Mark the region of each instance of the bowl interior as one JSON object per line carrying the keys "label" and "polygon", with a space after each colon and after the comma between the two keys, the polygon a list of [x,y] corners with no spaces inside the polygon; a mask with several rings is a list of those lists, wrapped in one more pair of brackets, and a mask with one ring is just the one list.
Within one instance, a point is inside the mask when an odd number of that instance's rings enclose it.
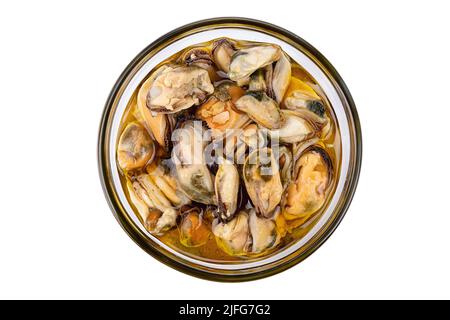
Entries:
{"label": "bowl interior", "polygon": [[[304,252],[311,246],[315,239],[324,233],[341,212],[351,172],[355,149],[354,119],[349,109],[348,103],[335,80],[330,75],[325,67],[305,48],[299,44],[270,33],[262,29],[230,26],[217,26],[212,29],[204,28],[193,30],[187,34],[167,39],[164,44],[154,49],[138,62],[119,87],[108,119],[109,125],[106,133],[107,139],[107,146],[106,160],[113,190],[117,202],[123,210],[127,221],[142,234],[147,238],[148,245],[159,251],[164,255],[183,264],[194,266],[200,269],[216,271],[231,272],[239,270],[258,270],[267,265],[273,265],[299,255]],[[321,87],[333,108],[339,128],[341,139],[341,148],[340,171],[334,192],[325,211],[305,236],[294,243],[270,255],[255,260],[224,263],[217,263],[203,260],[187,255],[168,246],[148,232],[142,225],[128,202],[120,181],[120,177],[117,168],[115,153],[121,119],[131,97],[141,82],[155,66],[175,53],[191,45],[208,41],[219,37],[226,37],[243,40],[274,43],[280,45],[285,52],[308,71]]]}

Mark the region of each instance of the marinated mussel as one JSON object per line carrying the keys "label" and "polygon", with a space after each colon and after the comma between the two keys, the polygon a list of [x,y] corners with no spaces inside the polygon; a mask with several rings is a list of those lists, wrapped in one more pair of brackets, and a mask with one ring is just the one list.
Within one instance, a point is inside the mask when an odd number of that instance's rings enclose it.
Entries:
{"label": "marinated mussel", "polygon": [[272,99],[263,91],[248,91],[245,95],[240,98],[236,103],[236,108],[241,111],[246,113],[250,118],[260,125],[268,129],[277,129],[281,127],[284,121],[284,119],[280,109],[277,103]]}
{"label": "marinated mussel", "polygon": [[169,152],[171,134],[174,124],[174,119],[170,115],[159,113],[152,112],[147,106],[147,97],[155,77],[159,75],[167,67],[163,66],[152,74],[141,86],[138,92],[137,99],[137,105],[138,111],[143,119],[145,124],[150,130],[154,138],[158,144],[162,147],[164,151]]}
{"label": "marinated mussel", "polygon": [[235,43],[228,39],[224,38],[214,42],[213,47],[213,55],[215,63],[219,70],[224,71],[222,72],[228,73],[229,71],[232,56],[236,51],[235,47]]}
{"label": "marinated mussel", "polygon": [[259,69],[264,67],[278,60],[281,56],[281,50],[279,46],[275,45],[260,45],[241,49],[235,52],[231,58],[228,74],[230,79],[235,81],[247,78],[254,72]]}
{"label": "marinated mussel", "polygon": [[313,88],[303,81],[297,78],[291,77],[284,100],[284,104],[287,109],[294,110],[300,110],[298,109],[308,110],[320,117],[324,117],[325,113],[325,107],[320,96],[315,92]]}
{"label": "marinated mussel", "polygon": [[284,216],[287,220],[300,219],[306,220],[323,206],[331,184],[333,173],[333,168],[331,159],[325,150],[318,146],[311,146],[302,152],[295,165],[292,182],[288,185],[286,197],[283,207],[283,212]]}
{"label": "marinated mussel", "polygon": [[326,119],[319,117],[315,114],[305,110],[292,111],[290,110],[281,110],[282,116],[284,120],[283,125],[279,129],[270,131],[269,133],[273,139],[277,139],[281,142],[289,144],[301,142],[320,134],[321,131],[327,123]]}
{"label": "marinated mussel", "polygon": [[245,211],[240,211],[235,217],[235,218],[228,222],[219,222],[219,220],[215,220],[213,223],[212,230],[216,240],[218,247],[227,253],[231,255],[244,255],[248,252],[251,245],[251,241],[248,222],[249,216]]}
{"label": "marinated mussel", "polygon": [[208,95],[214,93],[214,88],[212,84],[207,70],[196,66],[168,66],[163,69],[155,78],[151,84],[147,96],[147,107],[152,111],[158,113],[174,113],[179,112],[199,104],[205,100]]}
{"label": "marinated mussel", "polygon": [[218,211],[220,218],[224,221],[228,220],[232,218],[237,208],[238,200],[239,184],[240,180],[238,171],[234,164],[230,161],[224,158],[219,166],[215,179],[215,190],[217,206],[218,206]]}
{"label": "marinated mussel", "polygon": [[185,208],[181,208],[181,221],[179,225],[180,241],[184,246],[189,247],[198,247],[204,245],[208,240],[211,234],[211,230],[203,216],[203,210],[199,208],[195,207],[189,207]]}
{"label": "marinated mussel", "polygon": [[254,209],[250,209],[252,210],[239,212],[235,218],[230,221],[225,223],[216,221],[213,224],[213,232],[216,238],[217,243],[219,247],[232,256],[251,255],[256,255],[273,248],[277,246],[280,240],[280,236],[276,224],[273,220],[259,217]]}
{"label": "marinated mussel", "polygon": [[149,232],[156,234],[161,234],[168,230],[176,225],[177,213],[176,207],[189,203],[189,200],[181,194],[177,194],[177,190],[172,188],[168,182],[160,187],[155,181],[153,176],[149,174],[142,174],[134,178],[134,181],[127,181],[127,188],[131,202],[136,208],[145,226]]}
{"label": "marinated mussel", "polygon": [[151,161],[155,154],[155,146],[150,136],[145,128],[138,123],[132,122],[126,126],[120,137],[117,149],[117,157],[119,166],[123,170],[131,170],[141,168]]}
{"label": "marinated mussel", "polygon": [[283,189],[278,164],[270,148],[261,148],[263,149],[258,149],[249,154],[243,166],[243,178],[247,191],[256,210],[265,217],[269,217],[281,200]]}
{"label": "marinated mussel", "polygon": [[272,219],[268,219],[261,217],[257,215],[255,210],[252,210],[249,217],[249,228],[252,241],[251,249],[251,253],[258,254],[274,247],[278,244],[280,240],[280,236],[277,229],[276,223]]}
{"label": "marinated mussel", "polygon": [[291,65],[289,59],[286,54],[283,53],[278,61],[275,66],[272,77],[271,82],[272,80],[272,90],[276,100],[279,104],[282,101],[290,83],[291,79]]}
{"label": "marinated mussel", "polygon": [[202,105],[197,109],[196,114],[198,118],[204,120],[208,126],[212,130],[212,134],[216,137],[219,137],[225,135],[227,129],[239,129],[249,122],[249,118],[245,113],[237,112],[235,105],[236,101],[246,92],[234,83],[225,80],[216,86],[214,94]]}
{"label": "marinated mussel", "polygon": [[205,143],[203,139],[203,126],[201,121],[188,120],[180,126],[181,130],[177,130],[178,135],[175,139],[172,154],[172,158],[175,164],[175,173],[181,189],[191,200],[205,204],[213,204],[215,203],[213,178],[206,164],[204,151]]}

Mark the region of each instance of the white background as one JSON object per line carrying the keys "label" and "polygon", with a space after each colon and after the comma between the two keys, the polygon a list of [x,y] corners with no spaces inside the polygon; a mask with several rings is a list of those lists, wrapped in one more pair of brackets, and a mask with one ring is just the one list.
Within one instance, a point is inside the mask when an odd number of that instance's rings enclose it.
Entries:
{"label": "white background", "polygon": [[[449,8],[446,1],[248,1],[203,2],[199,1],[16,1],[0,3],[0,169],[0,298],[135,298],[158,299],[181,298],[197,299],[360,298],[450,298],[450,198],[449,149],[450,105],[449,100],[450,82]],[[96,153],[98,126],[105,100],[116,79],[132,58],[153,40],[176,27],[203,18],[234,15],[250,17],[274,23],[296,33],[314,45],[333,63],[351,90],[360,115],[364,141],[363,164],[360,181],[354,200],[343,222],[330,239],[314,254],[300,265],[273,277],[249,283],[227,284],[204,281],[177,272],[151,258],[130,240],[114,219],[104,198],[98,176]]]}

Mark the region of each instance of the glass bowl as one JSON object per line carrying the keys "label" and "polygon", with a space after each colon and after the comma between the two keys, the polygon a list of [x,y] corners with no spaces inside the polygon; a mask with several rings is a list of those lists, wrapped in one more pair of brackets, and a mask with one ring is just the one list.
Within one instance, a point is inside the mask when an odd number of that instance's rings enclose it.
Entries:
{"label": "glass bowl", "polygon": [[[244,18],[233,18],[229,17],[204,20],[185,25],[166,34],[149,45],[133,59],[120,76],[107,99],[100,126],[98,146],[98,160],[100,177],[106,198],[116,219],[131,238],[143,249],[158,260],[178,270],[194,276],[217,281],[241,281],[252,280],[272,275],[292,267],[306,258],[322,245],[338,226],[349,206],[357,185],[361,164],[362,146],[360,125],[355,105],[345,84],[337,72],[324,56],[308,43],[293,33],[274,25],[265,22]],[[341,136],[341,148],[340,171],[335,191],[325,211],[305,236],[291,245],[281,249],[273,254],[256,260],[225,263],[213,263],[194,258],[175,250],[148,233],[139,221],[128,202],[120,181],[116,160],[115,149],[121,117],[135,89],[152,69],[159,63],[175,53],[191,45],[208,41],[220,37],[227,37],[236,39],[274,43],[280,45],[284,51],[306,69],[322,88],[334,109]]]}

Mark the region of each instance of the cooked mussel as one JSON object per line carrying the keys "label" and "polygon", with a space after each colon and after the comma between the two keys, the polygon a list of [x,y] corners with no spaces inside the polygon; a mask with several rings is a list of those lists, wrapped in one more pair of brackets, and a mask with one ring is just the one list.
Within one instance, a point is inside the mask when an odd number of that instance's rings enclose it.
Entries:
{"label": "cooked mussel", "polygon": [[205,69],[195,66],[167,66],[155,76],[149,87],[146,104],[151,111],[158,113],[175,113],[184,110],[201,103],[205,100],[208,94],[212,94],[214,89],[208,73]]}
{"label": "cooked mussel", "polygon": [[235,110],[235,103],[245,92],[238,86],[228,81],[226,81],[221,83],[216,87],[213,95],[203,104],[197,109],[196,113],[197,117],[205,121],[209,128],[212,129],[212,134],[216,137],[222,136],[227,129],[237,129],[242,127],[249,122],[248,116],[244,113],[240,113]]}
{"label": "cooked mussel", "polygon": [[284,120],[278,104],[272,99],[264,92],[259,91],[255,92],[253,91],[249,91],[236,102],[236,106],[238,110],[244,112],[253,120],[257,123],[264,127],[268,129],[277,129],[281,127]]}
{"label": "cooked mussel", "polygon": [[222,38],[215,42],[213,46],[213,58],[216,65],[219,69],[228,74],[232,56],[235,52],[235,44],[230,39]]}
{"label": "cooked mussel", "polygon": [[127,171],[144,167],[148,163],[152,160],[155,154],[155,146],[148,132],[143,126],[136,122],[132,122],[127,125],[120,136],[117,149],[117,158],[120,169]]}
{"label": "cooked mussel", "polygon": [[214,64],[213,59],[212,61],[211,53],[207,48],[201,47],[195,47],[186,51],[181,57],[181,62],[187,65],[188,66],[192,66],[192,65],[200,67],[206,69],[210,66]]}
{"label": "cooked mussel", "polygon": [[196,66],[203,69],[207,71],[211,82],[219,80],[220,78],[217,74],[217,69],[213,59],[212,53],[210,49],[206,47],[195,47],[186,51],[180,58],[180,62],[188,66]]}
{"label": "cooked mussel", "polygon": [[175,171],[179,185],[182,190],[191,200],[205,204],[214,204],[215,202],[213,178],[206,164],[204,151],[205,145],[203,138],[203,126],[201,121],[186,120],[175,132],[172,154],[172,158],[175,164]]}
{"label": "cooked mussel", "polygon": [[177,167],[177,176],[180,186],[185,194],[192,200],[200,203],[207,204],[215,204],[214,188],[211,175],[208,169],[205,165],[191,165],[185,166],[181,165]]}
{"label": "cooked mussel", "polygon": [[273,211],[280,202],[283,190],[278,164],[270,148],[262,148],[254,151],[247,157],[243,166],[243,179],[249,196],[256,210],[264,217],[270,217]]}
{"label": "cooked mussel", "polygon": [[160,235],[164,234],[167,231],[171,229],[176,226],[177,216],[178,218],[178,212],[173,208],[166,208],[163,212],[155,209],[151,210],[151,211],[146,221],[145,226],[148,231],[153,234]]}
{"label": "cooked mussel", "polygon": [[284,190],[286,189],[290,182],[291,181],[293,165],[293,156],[291,150],[289,149],[285,146],[280,146],[278,149],[278,161],[280,169],[280,175],[282,183],[283,189]]}
{"label": "cooked mussel", "polygon": [[291,77],[291,65],[289,59],[284,52],[282,53],[280,59],[276,63],[273,71],[272,80],[272,87],[273,93],[277,102],[281,103],[290,83]]}
{"label": "cooked mussel", "polygon": [[247,78],[254,72],[259,69],[264,67],[276,61],[280,58],[281,54],[281,50],[279,46],[275,45],[259,45],[237,50],[239,51],[235,52],[231,58],[228,74],[231,80],[237,81],[242,79]]}
{"label": "cooked mussel", "polygon": [[264,218],[258,216],[255,210],[251,209],[248,211],[241,211],[230,221],[225,223],[215,220],[213,224],[213,234],[215,235],[218,246],[227,253],[234,256],[251,255],[259,254],[276,246],[280,240],[280,236],[276,224],[273,220]]}
{"label": "cooked mussel", "polygon": [[320,117],[324,118],[325,112],[325,107],[322,102],[320,96],[315,92],[313,88],[306,83],[299,79],[292,76],[284,99],[284,104],[287,109],[294,110],[308,110]]}
{"label": "cooked mussel", "polygon": [[127,180],[127,189],[131,203],[133,204],[137,211],[144,224],[151,211],[153,204],[146,193],[142,191],[140,185],[138,184],[135,186],[133,182]]}
{"label": "cooked mussel", "polygon": [[137,177],[133,185],[135,186],[136,190],[142,189],[138,193],[142,195],[144,191],[145,193],[144,199],[148,198],[151,202],[147,204],[151,207],[157,208],[162,211],[169,207],[178,207],[185,204],[189,203],[189,199],[179,192],[169,178],[164,178],[156,176],[149,174],[142,174]]}
{"label": "cooked mussel", "polygon": [[266,92],[267,90],[267,83],[265,78],[263,69],[259,69],[253,73],[250,77],[248,88],[249,91],[252,91],[257,92],[255,91]]}
{"label": "cooked mussel", "polygon": [[209,238],[211,233],[210,228],[207,223],[203,217],[203,210],[197,207],[188,207],[186,208],[181,208],[181,220],[179,224],[179,233],[180,241],[184,246],[189,247],[198,247],[203,245],[207,242]]}
{"label": "cooked mussel", "polygon": [[284,143],[296,143],[304,141],[316,135],[318,135],[327,122],[326,118],[322,118],[313,113],[306,110],[290,111],[292,110],[281,110],[284,121],[282,127],[276,130],[269,131],[269,133],[273,139],[277,139]]}
{"label": "cooked mussel", "polygon": [[254,123],[251,123],[247,125],[240,131],[233,132],[234,134],[227,137],[225,145],[225,154],[228,159],[234,159],[235,163],[241,165],[244,163],[246,155],[247,155],[257,148],[262,148],[267,146],[267,132],[259,129],[258,125]]}
{"label": "cooked mussel", "polygon": [[265,147],[267,143],[266,137],[264,133],[266,132],[261,130],[260,130],[258,126],[256,124],[252,123],[245,127],[239,136],[239,140],[249,148],[250,152],[259,148]]}
{"label": "cooked mussel", "polygon": [[220,164],[215,178],[215,188],[216,200],[218,207],[218,213],[220,217],[224,222],[232,218],[237,208],[238,200],[239,184],[239,180],[240,180],[238,171],[233,163],[227,159],[223,159]]}
{"label": "cooked mussel", "polygon": [[141,86],[138,92],[137,99],[137,108],[146,125],[147,125],[157,143],[167,152],[170,146],[170,138],[171,134],[174,124],[174,120],[171,116],[164,114],[152,112],[150,110],[147,106],[147,97],[151,86],[155,78],[165,70],[168,66],[162,66],[153,73]]}
{"label": "cooked mussel", "polygon": [[251,238],[249,230],[249,226],[248,222],[249,216],[245,211],[240,211],[230,222],[220,222],[217,218],[213,223],[212,230],[216,240],[217,246],[227,253],[231,255],[244,255],[248,252],[251,245]]}
{"label": "cooked mussel", "polygon": [[127,181],[127,187],[130,199],[132,203],[136,208],[148,231],[155,234],[161,234],[176,225],[177,212],[174,207],[178,205],[184,204],[182,199],[178,198],[178,201],[171,202],[170,197],[166,197],[168,193],[174,193],[174,190],[160,189],[155,183],[151,177],[151,175],[145,174],[141,174],[132,181]]}
{"label": "cooked mussel", "polygon": [[179,207],[190,203],[190,199],[180,190],[177,180],[170,174],[170,169],[166,167],[161,163],[157,164],[154,162],[146,168],[148,174],[152,181],[156,186],[172,204],[175,207]]}
{"label": "cooked mussel", "polygon": [[322,148],[315,145],[308,148],[302,152],[295,165],[292,182],[288,185],[286,197],[283,202],[283,215],[287,220],[298,219],[306,220],[323,206],[329,189],[330,188],[333,171],[332,161],[326,151]]}
{"label": "cooked mussel", "polygon": [[273,69],[273,64],[268,64],[264,69],[264,76],[266,84],[265,85],[267,94],[270,98],[275,99],[275,96],[273,90],[273,83],[272,83],[274,68]]}
{"label": "cooked mussel", "polygon": [[251,243],[251,253],[258,254],[266,250],[268,250],[274,247],[278,244],[280,240],[280,236],[278,232],[276,223],[273,220],[261,217],[257,215],[255,210],[250,210],[249,219],[249,231],[252,239]]}

